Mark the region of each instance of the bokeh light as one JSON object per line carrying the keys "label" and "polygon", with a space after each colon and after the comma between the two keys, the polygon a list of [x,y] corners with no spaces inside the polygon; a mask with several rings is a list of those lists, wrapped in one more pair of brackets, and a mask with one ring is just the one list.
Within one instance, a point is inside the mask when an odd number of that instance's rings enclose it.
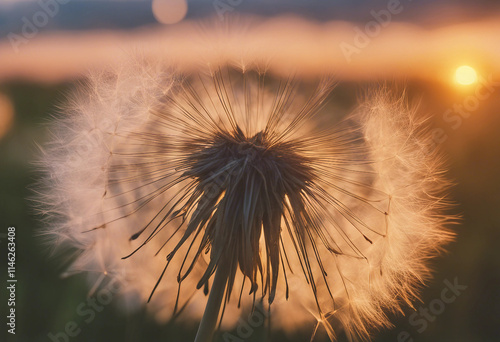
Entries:
{"label": "bokeh light", "polygon": [[0,93],[0,139],[9,131],[12,126],[14,119],[14,108],[12,103],[10,99],[6,96]]}
{"label": "bokeh light", "polygon": [[464,65],[457,68],[455,74],[455,78],[456,82],[462,85],[469,85],[475,83],[477,80],[477,74],[475,70],[471,67],[466,65]]}
{"label": "bokeh light", "polygon": [[181,21],[185,16],[187,12],[187,0],[152,0],[152,10],[155,17],[158,22],[164,24],[174,24]]}

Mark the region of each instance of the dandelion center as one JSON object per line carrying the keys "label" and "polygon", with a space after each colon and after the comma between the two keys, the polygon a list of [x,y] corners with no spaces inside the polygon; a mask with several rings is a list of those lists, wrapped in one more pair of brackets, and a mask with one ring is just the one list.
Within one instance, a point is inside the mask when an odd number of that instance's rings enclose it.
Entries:
{"label": "dandelion center", "polygon": [[[307,165],[309,160],[293,150],[298,146],[292,142],[277,142],[275,136],[264,131],[248,137],[238,127],[232,132],[219,132],[201,145],[209,146],[191,154],[186,160],[187,169],[185,175],[195,179],[197,183],[197,187],[188,203],[196,203],[197,208],[188,225],[205,229],[204,247],[211,250],[211,261],[204,276],[198,285],[200,287],[207,282],[214,269],[221,263],[228,263],[234,277],[237,266],[251,282],[251,292],[257,290],[260,279],[269,295],[269,302],[273,302],[280,265],[280,239],[282,218],[288,205],[290,210],[299,213],[304,210],[303,195],[313,178],[312,169]],[[263,233],[265,241],[265,261],[261,260],[259,242]],[[285,197],[290,202],[286,204]]]}

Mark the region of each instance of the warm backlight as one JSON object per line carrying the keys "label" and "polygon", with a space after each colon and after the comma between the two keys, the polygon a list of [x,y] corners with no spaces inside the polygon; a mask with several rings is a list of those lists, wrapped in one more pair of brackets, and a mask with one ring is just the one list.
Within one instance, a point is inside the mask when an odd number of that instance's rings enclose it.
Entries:
{"label": "warm backlight", "polygon": [[477,73],[472,67],[465,65],[463,66],[458,67],[455,73],[455,78],[456,82],[462,85],[469,85],[475,83],[477,80]]}

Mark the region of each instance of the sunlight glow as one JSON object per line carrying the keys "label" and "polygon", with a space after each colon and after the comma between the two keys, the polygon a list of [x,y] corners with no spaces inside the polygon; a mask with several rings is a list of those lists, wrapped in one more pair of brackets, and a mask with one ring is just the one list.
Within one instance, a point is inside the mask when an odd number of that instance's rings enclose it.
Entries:
{"label": "sunlight glow", "polygon": [[455,78],[456,82],[462,85],[469,85],[475,83],[477,80],[477,73],[472,67],[465,65],[462,66],[458,67],[455,73]]}

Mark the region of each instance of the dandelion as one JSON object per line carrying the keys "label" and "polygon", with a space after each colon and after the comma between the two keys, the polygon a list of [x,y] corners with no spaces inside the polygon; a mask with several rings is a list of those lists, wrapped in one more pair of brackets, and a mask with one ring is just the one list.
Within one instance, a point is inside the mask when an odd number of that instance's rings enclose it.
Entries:
{"label": "dandelion", "polygon": [[273,326],[291,331],[314,321],[317,329],[325,329],[332,341],[342,329],[349,338],[366,338],[373,329],[390,325],[386,313],[397,311],[417,298],[420,285],[430,276],[428,262],[452,236],[444,227],[450,218],[442,213],[448,204],[442,194],[448,184],[443,178],[440,159],[425,129],[425,122],[405,102],[382,90],[368,97],[354,114],[339,123],[324,105],[333,87],[329,79],[312,84],[291,77],[279,81],[258,69],[219,67],[185,74],[158,64],[144,62],[137,66],[93,75],[72,98],[53,128],[51,142],[44,150],[42,164],[46,174],[40,196],[41,208],[51,224],[47,232],[55,246],[70,246],[75,255],[67,273],[88,272],[96,287],[106,279],[123,278],[120,292],[131,308],[145,302],[159,322],[175,318],[200,321],[196,341],[210,341],[218,325],[225,329],[235,325],[241,309],[262,306],[273,316]]}

